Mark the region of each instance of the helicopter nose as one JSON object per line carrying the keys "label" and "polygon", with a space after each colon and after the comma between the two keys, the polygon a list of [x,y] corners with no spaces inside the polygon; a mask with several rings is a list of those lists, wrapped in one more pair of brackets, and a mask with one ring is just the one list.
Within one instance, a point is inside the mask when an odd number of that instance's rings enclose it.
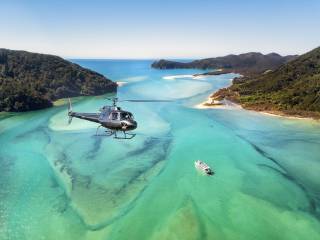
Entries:
{"label": "helicopter nose", "polygon": [[132,121],[128,121],[122,122],[123,127],[122,128],[126,130],[133,130],[137,128],[137,122],[133,120]]}
{"label": "helicopter nose", "polygon": [[137,127],[137,122],[136,121],[132,121],[132,129],[136,129]]}

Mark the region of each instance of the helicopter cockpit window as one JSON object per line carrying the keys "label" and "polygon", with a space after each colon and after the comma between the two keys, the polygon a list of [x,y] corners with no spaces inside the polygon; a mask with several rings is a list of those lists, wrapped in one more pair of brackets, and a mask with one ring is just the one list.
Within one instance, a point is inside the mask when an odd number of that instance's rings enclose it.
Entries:
{"label": "helicopter cockpit window", "polygon": [[113,112],[112,115],[112,120],[118,120],[118,113],[117,112]]}
{"label": "helicopter cockpit window", "polygon": [[120,116],[121,116],[121,120],[131,120],[132,118],[132,114],[131,114],[127,112],[122,112]]}

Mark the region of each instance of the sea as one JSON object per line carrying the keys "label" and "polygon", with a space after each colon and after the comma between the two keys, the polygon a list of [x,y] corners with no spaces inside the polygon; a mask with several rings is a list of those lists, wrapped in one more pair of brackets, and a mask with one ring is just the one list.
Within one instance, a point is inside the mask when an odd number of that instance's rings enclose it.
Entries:
{"label": "sea", "polygon": [[[123,82],[117,93],[118,99],[167,100],[171,102],[119,102],[120,107],[133,113],[138,125],[133,139],[127,140],[104,136],[101,127],[99,136],[95,136],[98,124],[76,119],[68,124],[66,99],[57,101],[53,108],[23,113],[0,113],[0,240],[42,239],[49,240],[65,239],[76,240],[111,240],[218,239],[251,240],[289,239],[320,239],[320,123],[312,120],[293,119],[267,115],[234,107],[203,109],[194,107],[217,90],[230,85],[236,74],[228,74],[193,78],[192,74],[205,72],[194,69],[159,70],[151,68],[152,60],[71,60],[82,66],[98,72],[115,81]],[[107,98],[116,96],[107,94],[102,96],[72,98],[73,110],[80,112],[98,112],[102,106],[111,104]],[[194,164],[197,159],[208,164],[216,174],[207,176],[196,170]]]}

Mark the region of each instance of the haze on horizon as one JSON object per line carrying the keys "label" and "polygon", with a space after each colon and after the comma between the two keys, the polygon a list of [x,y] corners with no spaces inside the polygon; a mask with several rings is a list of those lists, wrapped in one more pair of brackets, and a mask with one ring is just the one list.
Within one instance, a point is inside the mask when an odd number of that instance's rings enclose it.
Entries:
{"label": "haze on horizon", "polygon": [[198,58],[219,56],[233,53],[235,54],[254,51],[265,53],[276,52],[283,55],[290,54],[300,54],[310,50],[320,45],[320,1],[278,0],[259,1],[247,0],[241,1],[235,0],[217,1],[173,0],[151,1],[143,0],[105,1],[101,0],[85,1],[67,1],[13,0],[0,2],[0,25],[1,31],[0,48],[5,48],[53,54],[69,58]]}

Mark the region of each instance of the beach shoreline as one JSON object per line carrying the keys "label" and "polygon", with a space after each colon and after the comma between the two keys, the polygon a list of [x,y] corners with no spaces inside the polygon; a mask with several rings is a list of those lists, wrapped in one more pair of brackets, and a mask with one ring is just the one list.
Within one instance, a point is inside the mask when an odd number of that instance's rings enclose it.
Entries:
{"label": "beach shoreline", "polygon": [[241,105],[238,104],[228,100],[224,100],[218,101],[209,96],[207,100],[193,106],[194,108],[199,109],[243,109]]}
{"label": "beach shoreline", "polygon": [[261,111],[256,109],[248,108],[246,108],[239,103],[237,103],[229,99],[225,98],[221,99],[223,100],[218,100],[218,97],[214,95],[221,90],[219,89],[208,97],[206,101],[201,102],[193,106],[193,108],[200,109],[226,109],[230,110],[239,109],[243,109],[257,113],[259,113],[265,115],[274,117],[290,119],[303,120],[311,120],[320,123],[320,119],[316,117],[307,117],[302,115],[296,114],[289,114],[282,111],[270,110],[265,110]]}
{"label": "beach shoreline", "polygon": [[[215,109],[236,110],[243,109],[249,111],[250,111],[268,116],[280,118],[292,119],[297,120],[309,120],[314,121],[320,123],[320,119],[315,118],[311,117],[307,117],[299,115],[292,115],[279,111],[260,111],[251,109],[247,109],[245,108],[240,104],[233,102],[229,100],[224,100],[219,103],[209,104],[208,100],[211,99],[210,96],[207,101],[205,101],[195,105],[192,107],[194,108],[202,110],[207,109]],[[228,104],[225,103],[227,102]]]}
{"label": "beach shoreline", "polygon": [[300,115],[293,115],[287,114],[283,112],[279,111],[271,111],[273,110],[267,111],[260,111],[248,109],[245,110],[256,112],[265,115],[274,117],[290,119],[303,120],[310,120],[315,121],[319,123],[320,123],[320,119],[311,117],[307,117]]}

